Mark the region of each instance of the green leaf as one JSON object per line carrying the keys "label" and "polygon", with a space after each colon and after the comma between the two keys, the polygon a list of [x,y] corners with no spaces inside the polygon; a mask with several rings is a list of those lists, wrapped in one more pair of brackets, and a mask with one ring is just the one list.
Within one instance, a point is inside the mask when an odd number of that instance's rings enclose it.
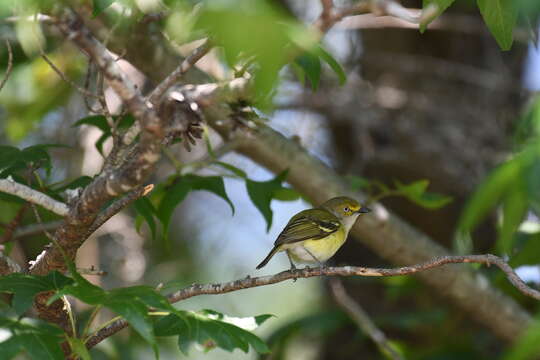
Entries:
{"label": "green leaf", "polygon": [[362,177],[353,175],[348,175],[350,176],[346,176],[346,178],[349,183],[352,190],[355,191],[369,187],[372,183],[366,178]]}
{"label": "green leaf", "polygon": [[24,345],[19,337],[16,336],[12,336],[0,343],[0,354],[2,354],[2,359],[9,360],[13,358],[24,349]]}
{"label": "green leaf", "polygon": [[187,195],[191,189],[191,184],[187,181],[182,178],[178,178],[171,187],[166,190],[166,195],[162,199],[157,209],[157,215],[163,225],[164,233],[164,237],[167,236],[170,220],[175,208]]}
{"label": "green leaf", "polygon": [[217,312],[208,310],[199,312],[178,311],[176,314],[171,314],[160,319],[154,324],[154,328],[156,336],[168,336],[179,335],[178,342],[180,350],[187,354],[189,347],[192,343],[197,343],[203,346],[207,350],[217,347],[227,351],[233,351],[237,349],[247,352],[250,346],[261,355],[269,352],[267,345],[258,337],[237,324],[249,324],[249,330],[253,330],[267,320],[272,315],[262,315],[257,317],[245,318],[239,318],[229,317]]}
{"label": "green leaf", "polygon": [[149,307],[169,311],[177,311],[167,300],[164,296],[160,294],[153,288],[149,286],[133,286],[131,287],[119,288],[109,291],[107,295],[107,300],[103,303],[106,305],[109,301],[120,302],[130,302],[137,301]]}
{"label": "green leaf", "polygon": [[510,257],[509,262],[510,265],[513,269],[522,265],[537,265],[540,261],[540,233],[527,234],[519,232],[514,235],[514,241],[516,245],[513,250],[515,250]]}
{"label": "green leaf", "polygon": [[60,341],[58,337],[51,336],[45,335],[29,334],[25,334],[20,336],[19,335],[20,341],[24,343],[24,348],[31,358],[35,360],[64,360],[64,354],[60,346]]}
{"label": "green leaf", "polygon": [[104,11],[111,5],[116,1],[114,0],[94,0],[92,1],[93,5],[93,9],[92,14],[95,18],[97,16]]}
{"label": "green leaf", "polygon": [[[436,16],[434,16],[432,20],[433,20],[445,11],[455,0],[423,0],[423,7],[421,8],[425,9],[429,6],[433,4],[437,5],[437,12]],[[428,24],[421,24],[420,27],[420,32],[423,33],[426,29]]]}
{"label": "green leaf", "polygon": [[272,224],[273,215],[270,204],[275,192],[283,187],[281,184],[286,177],[288,171],[284,171],[273,179],[268,181],[262,182],[254,181],[246,178],[246,186],[249,197],[253,203],[261,213],[266,221],[267,225],[267,231],[269,231]]}
{"label": "green leaf", "polygon": [[339,62],[329,53],[321,46],[319,45],[317,48],[317,53],[322,60],[325,61],[336,74],[338,77],[339,83],[340,85],[344,85],[347,79],[347,77],[343,68]]}
{"label": "green leaf", "polygon": [[307,77],[310,81],[311,86],[314,92],[318,89],[320,79],[321,67],[320,60],[318,56],[312,53],[308,52],[304,52],[304,53],[296,58],[294,62],[300,66],[304,71]]}
{"label": "green leaf", "polygon": [[10,359],[24,349],[32,359],[64,359],[64,355],[60,347],[60,343],[63,337],[63,332],[60,328],[40,320],[24,318],[19,321],[14,320],[0,316],[0,328],[7,329],[12,333],[12,336],[0,344],[0,353],[2,359]]}
{"label": "green leaf", "polygon": [[511,48],[513,40],[513,31],[516,24],[518,11],[518,7],[515,0],[477,0],[478,6],[486,24],[502,50],[508,50]]}
{"label": "green leaf", "polygon": [[495,169],[479,187],[472,196],[465,208],[458,223],[458,230],[465,232],[469,232],[485,217],[488,212],[496,206],[512,186],[518,176],[520,176],[521,166],[519,159],[514,158]]}
{"label": "green leaf", "polygon": [[82,176],[73,180],[67,184],[57,188],[53,190],[57,192],[63,191],[67,189],[71,189],[84,188],[89,184],[92,182],[93,178],[88,176]]}
{"label": "green leaf", "polygon": [[164,231],[164,237],[166,239],[171,217],[176,207],[187,195],[190,191],[199,190],[203,190],[211,192],[217,195],[226,201],[231,208],[233,215],[235,210],[233,205],[228,196],[225,190],[223,178],[218,176],[200,176],[190,174],[175,178],[172,185],[166,189],[166,196],[163,196],[157,210],[157,215],[163,225]]}
{"label": "green leaf", "polygon": [[0,171],[1,171],[11,166],[16,160],[20,155],[20,151],[18,148],[10,146],[0,146]]}
{"label": "green leaf", "polygon": [[441,207],[447,204],[452,200],[450,197],[439,194],[425,192],[429,184],[429,180],[421,180],[405,185],[400,183],[396,181],[396,188],[398,193],[406,197],[411,201],[423,207],[430,209],[436,209]]}
{"label": "green leaf", "polygon": [[99,153],[103,155],[103,145],[107,138],[112,135],[111,129],[104,115],[94,115],[93,116],[89,116],[79,120],[72,125],[73,128],[78,126],[85,125],[94,126],[101,130],[103,133],[97,141],[96,140],[95,146]]}
{"label": "green leaf", "polygon": [[218,161],[217,161],[212,164],[214,164],[220,166],[225,169],[228,170],[237,176],[241,178],[247,178],[247,174],[242,170],[230,164],[224,162]]}
{"label": "green leaf", "polygon": [[526,330],[520,335],[518,339],[506,353],[502,359],[505,360],[522,360],[537,359],[540,354],[540,348],[537,346],[540,342],[540,321],[537,315],[534,320],[530,324]]}
{"label": "green leaf", "polygon": [[291,62],[290,64],[292,72],[293,72],[302,86],[305,86],[305,72],[301,66],[295,62]]}
{"label": "green leaf", "polygon": [[213,193],[225,200],[229,205],[234,216],[235,209],[225,190],[224,182],[222,177],[218,176],[204,176],[190,175],[186,175],[185,178],[191,184],[192,190],[205,190]]}
{"label": "green leaf", "polygon": [[499,234],[496,245],[499,251],[504,254],[508,254],[511,252],[515,233],[516,233],[526,214],[528,208],[527,195],[524,190],[524,186],[521,186],[519,183],[514,185],[504,200],[502,210],[503,208],[503,220],[501,228],[499,230]]}
{"label": "green leaf", "polygon": [[[250,72],[254,77],[253,96],[264,105],[264,101],[276,86],[279,70],[288,62],[286,49],[290,48],[295,39],[308,37],[309,30],[297,22],[279,8],[274,2],[266,0],[223,0],[219,1],[205,1],[202,6],[194,25],[195,30],[204,32],[218,45],[223,47],[223,53],[227,62],[231,67],[247,61],[251,63]],[[257,36],[252,34],[264,34],[264,40]]]}
{"label": "green leaf", "polygon": [[291,188],[282,187],[274,191],[272,198],[281,201],[295,201],[301,198],[301,195],[295,190]]}
{"label": "green leaf", "polygon": [[78,356],[76,357],[83,360],[91,360],[91,357],[87,348],[82,340],[78,338],[73,338],[69,337],[68,340],[71,349],[73,354]]}
{"label": "green leaf", "polygon": [[148,342],[153,345],[156,345],[152,324],[149,316],[147,307],[139,301],[117,301],[111,300],[106,302],[105,306],[109,308],[126,319],[131,326]]}
{"label": "green leaf", "polygon": [[0,277],[0,291],[7,292],[14,294],[13,303],[14,310],[20,315],[24,313],[31,305],[36,294],[43,291],[58,290],[73,282],[71,279],[66,277],[57,271],[54,271],[45,276],[25,275],[27,274],[15,273]]}
{"label": "green leaf", "polygon": [[437,193],[425,192],[419,198],[410,199],[417,204],[425,208],[430,209],[437,209],[442,207],[446,205],[452,201],[451,197]]}
{"label": "green leaf", "polygon": [[[155,240],[157,231],[154,216],[157,212],[153,205],[147,197],[143,197],[138,199],[134,202],[134,207],[139,215],[145,220],[149,227],[152,235],[152,239]],[[140,228],[140,222],[137,222],[136,230],[139,232]]]}

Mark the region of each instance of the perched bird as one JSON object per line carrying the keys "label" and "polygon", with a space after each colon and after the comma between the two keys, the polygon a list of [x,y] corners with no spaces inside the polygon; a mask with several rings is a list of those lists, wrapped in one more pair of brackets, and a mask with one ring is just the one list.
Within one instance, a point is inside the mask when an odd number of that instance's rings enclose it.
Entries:
{"label": "perched bird", "polygon": [[263,261],[258,265],[257,269],[263,268],[277,252],[286,251],[291,265],[291,270],[296,268],[293,261],[303,263],[316,263],[321,265],[335,254],[346,240],[349,231],[359,215],[372,211],[355,200],[348,197],[335,197],[325,202],[319,207],[302,211],[293,216],[275,241],[273,248]]}

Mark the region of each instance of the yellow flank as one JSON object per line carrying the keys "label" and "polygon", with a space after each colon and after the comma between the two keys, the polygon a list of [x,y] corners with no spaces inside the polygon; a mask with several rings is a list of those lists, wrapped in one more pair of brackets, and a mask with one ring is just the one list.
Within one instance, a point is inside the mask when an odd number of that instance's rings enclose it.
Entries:
{"label": "yellow flank", "polygon": [[[343,225],[339,230],[324,238],[313,240],[307,240],[295,243],[287,244],[283,245],[280,250],[287,250],[295,262],[306,263],[313,263],[324,262],[331,258],[343,244],[345,241],[347,235]],[[317,259],[316,260],[312,258],[313,256]]]}

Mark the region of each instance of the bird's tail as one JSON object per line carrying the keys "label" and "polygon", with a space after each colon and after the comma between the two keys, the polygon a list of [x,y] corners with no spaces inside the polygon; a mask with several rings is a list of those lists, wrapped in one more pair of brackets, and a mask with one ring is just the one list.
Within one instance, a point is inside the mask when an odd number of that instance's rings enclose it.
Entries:
{"label": "bird's tail", "polygon": [[274,246],[273,248],[265,258],[256,268],[256,269],[260,269],[266,265],[275,254],[279,251],[279,247],[278,246]]}

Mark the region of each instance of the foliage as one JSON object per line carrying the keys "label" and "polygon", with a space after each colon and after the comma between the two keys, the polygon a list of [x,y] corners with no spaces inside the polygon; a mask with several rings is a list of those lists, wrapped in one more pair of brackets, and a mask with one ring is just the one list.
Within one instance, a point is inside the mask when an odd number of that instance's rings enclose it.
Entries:
{"label": "foliage", "polygon": [[465,209],[459,222],[458,231],[462,234],[470,232],[496,207],[501,206],[501,220],[497,242],[498,251],[508,254],[512,254],[517,232],[525,219],[529,210],[538,215],[540,201],[537,181],[540,168],[540,144],[538,134],[540,120],[539,113],[540,100],[537,100],[526,113],[517,131],[516,138],[516,150],[514,155],[491,173],[478,188]]}
{"label": "foliage", "polygon": [[[215,49],[216,67],[227,72],[227,80],[244,75],[251,85],[238,107],[255,114],[272,111],[284,72],[291,70],[303,86],[308,81],[312,92],[317,92],[325,81],[346,84],[347,73],[312,24],[300,20],[271,0],[219,0],[195,1],[165,0],[149,11],[139,1],[93,0],[81,2],[81,14],[88,14],[84,22],[111,30],[107,35],[97,31],[99,40],[114,49],[112,53],[129,61],[134,49],[124,50],[121,36],[144,23],[148,37],[167,34],[165,47],[153,55],[159,57],[188,43],[207,38]],[[350,320],[340,311],[324,311],[289,321],[270,336],[269,346],[252,332],[268,319],[269,314],[237,319],[212,310],[191,311],[175,309],[156,288],[143,285],[106,289],[88,281],[70,264],[69,276],[56,271],[40,276],[19,273],[0,276],[0,290],[9,303],[0,317],[0,327],[10,335],[0,343],[0,357],[10,359],[25,351],[31,359],[63,359],[64,355],[61,344],[67,342],[75,355],[85,360],[91,358],[85,342],[107,323],[94,327],[91,317],[85,325],[85,331],[70,336],[55,325],[26,317],[36,295],[45,291],[53,293],[48,303],[73,297],[89,305],[94,316],[104,308],[127,321],[133,330],[158,354],[160,337],[175,337],[179,350],[186,355],[194,343],[206,351],[216,348],[266,354],[273,348],[275,358],[283,358],[289,341],[301,333],[324,337],[349,324]],[[75,151],[73,146],[43,143],[34,131],[41,125],[43,133],[64,113],[70,113],[70,123],[65,126],[71,133],[84,126],[98,129],[101,133],[93,146],[106,158],[105,142],[120,137],[135,124],[135,117],[123,108],[116,114],[73,115],[66,104],[79,96],[70,84],[59,77],[38,54],[45,53],[67,78],[78,84],[95,77],[95,90],[90,85],[86,91],[101,91],[103,76],[89,73],[86,80],[83,71],[90,68],[86,56],[59,42],[59,33],[44,28],[50,25],[31,17],[39,13],[54,18],[66,3],[49,0],[0,0],[1,29],[13,44],[13,70],[0,95],[2,130],[0,150],[0,178],[11,178],[60,201],[69,202],[68,194],[79,193],[97,178],[89,176],[65,176],[70,171],[55,164],[55,153]],[[509,255],[510,266],[533,265],[540,263],[540,229],[529,229],[526,221],[540,214],[540,117],[540,97],[531,105],[516,131],[514,153],[490,174],[470,200],[460,219],[458,230],[462,238],[471,239],[473,230],[497,208],[500,213],[496,251]],[[224,179],[233,178],[245,186],[245,192],[270,229],[273,221],[272,201],[297,201],[302,195],[287,185],[287,170],[266,181],[254,180],[254,176],[243,169],[217,158],[205,133],[209,158],[196,165],[174,163],[175,173],[163,180],[157,177],[154,192],[133,202],[138,232],[145,222],[155,240],[161,233],[166,250],[172,249],[169,234],[175,211],[191,192],[200,191],[214,194],[226,202],[234,216],[235,208]],[[511,48],[516,26],[532,30],[540,10],[533,0],[477,0],[476,5],[488,29],[503,51]],[[369,203],[391,196],[400,196],[425,209],[438,210],[452,201],[450,197],[429,191],[429,180],[421,180],[405,183],[396,180],[391,185],[359,177],[350,177],[351,188],[369,193]],[[514,360],[536,356],[539,329],[536,321],[505,358]],[[392,316],[392,327],[408,331],[422,322],[439,321],[443,315],[438,311]],[[12,220],[26,202],[9,194],[0,193],[2,234],[7,234]],[[438,16],[454,4],[454,0],[423,0],[423,8],[436,4]],[[2,48],[0,58],[1,68],[8,68],[8,52]],[[21,216],[21,224],[28,225],[37,222],[32,216]],[[240,121],[236,126],[247,127],[268,126]],[[45,221],[54,218],[53,214],[38,209]],[[0,249],[8,254],[13,242]],[[430,26],[421,23],[420,29],[423,33]],[[80,321],[79,314],[71,314],[75,322]],[[228,110],[237,105],[225,104]],[[211,173],[198,173],[203,168]]]}

